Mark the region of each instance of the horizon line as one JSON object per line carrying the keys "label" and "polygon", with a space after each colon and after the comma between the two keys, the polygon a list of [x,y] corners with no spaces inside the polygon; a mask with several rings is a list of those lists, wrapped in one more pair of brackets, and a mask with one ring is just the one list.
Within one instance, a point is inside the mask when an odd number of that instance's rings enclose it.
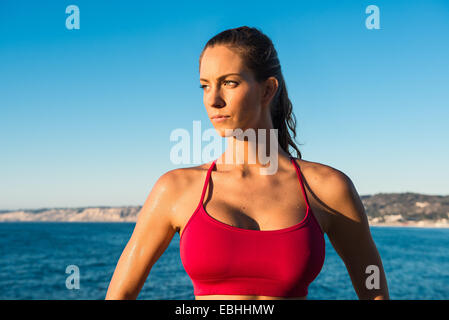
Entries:
{"label": "horizon line", "polygon": [[[142,207],[144,204],[138,204],[136,205],[97,205],[75,206],[70,206],[60,207],[62,206],[54,207],[34,207],[10,209],[0,209],[0,213],[11,211],[21,211],[34,210],[57,209],[75,209],[98,208],[113,208],[136,207]],[[360,198],[378,195],[393,194],[412,194],[428,196],[444,197],[448,197],[449,194],[444,195],[440,194],[430,194],[414,192],[407,191],[405,192],[381,192],[370,194],[359,194]]]}

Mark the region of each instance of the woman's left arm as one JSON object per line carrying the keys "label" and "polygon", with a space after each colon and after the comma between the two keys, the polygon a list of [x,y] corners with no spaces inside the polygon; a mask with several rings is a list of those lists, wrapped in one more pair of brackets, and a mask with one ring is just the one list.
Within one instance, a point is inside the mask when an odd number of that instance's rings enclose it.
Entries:
{"label": "woman's left arm", "polygon": [[326,203],[332,210],[329,226],[327,232],[328,237],[332,245],[343,261],[347,269],[356,293],[360,299],[378,300],[389,299],[389,295],[387,282],[380,255],[372,238],[367,218],[363,204],[350,178],[340,171],[336,170],[327,178],[326,185],[329,186],[326,198]]}

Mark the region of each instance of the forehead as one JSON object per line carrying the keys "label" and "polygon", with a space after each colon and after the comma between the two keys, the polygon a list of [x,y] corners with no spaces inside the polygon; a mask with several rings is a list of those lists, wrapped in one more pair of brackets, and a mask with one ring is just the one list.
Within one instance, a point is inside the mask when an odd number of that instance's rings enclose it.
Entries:
{"label": "forehead", "polygon": [[213,79],[225,74],[230,73],[238,73],[245,74],[246,70],[243,61],[240,56],[240,55],[225,46],[214,46],[206,49],[203,54],[200,65],[200,74],[201,78],[209,79]]}

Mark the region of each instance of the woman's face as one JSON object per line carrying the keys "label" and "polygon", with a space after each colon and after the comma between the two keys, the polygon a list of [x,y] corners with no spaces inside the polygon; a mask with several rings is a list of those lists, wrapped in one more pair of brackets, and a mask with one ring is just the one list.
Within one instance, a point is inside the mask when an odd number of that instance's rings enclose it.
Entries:
{"label": "woman's face", "polygon": [[[233,130],[239,128],[244,131],[249,128],[257,128],[261,120],[265,117],[262,96],[263,86],[256,81],[251,71],[247,69],[239,55],[227,47],[222,45],[218,45],[214,47],[208,47],[203,53],[200,65],[200,82],[203,89],[203,100],[209,117],[218,133],[223,137],[231,135],[224,129],[229,129]],[[212,118],[218,115],[227,117],[220,120]]]}

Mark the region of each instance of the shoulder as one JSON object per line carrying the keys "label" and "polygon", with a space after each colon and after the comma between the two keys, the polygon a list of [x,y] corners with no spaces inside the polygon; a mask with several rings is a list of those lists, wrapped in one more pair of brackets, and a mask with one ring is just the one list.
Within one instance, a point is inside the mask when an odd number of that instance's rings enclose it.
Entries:
{"label": "shoulder", "polygon": [[332,216],[338,215],[342,215],[352,220],[359,222],[363,220],[364,210],[362,202],[350,177],[346,174],[338,169],[328,165],[316,162],[296,159],[301,169],[304,180],[304,185],[311,195],[313,199],[321,208]]}
{"label": "shoulder", "polygon": [[208,169],[208,164],[203,164],[201,165],[192,167],[178,168],[170,170],[161,175],[154,184],[153,189],[156,193],[163,194],[179,195],[189,190],[188,186],[191,186],[199,181],[202,181],[200,177],[206,173]]}
{"label": "shoulder", "polygon": [[340,192],[345,192],[352,183],[350,178],[343,172],[335,168],[328,165],[317,162],[314,162],[301,159],[295,159],[300,168],[304,178],[305,178],[310,186],[319,187],[320,190],[326,191],[327,189],[331,189]]}
{"label": "shoulder", "polygon": [[205,179],[207,171],[211,163],[206,163],[198,166],[173,169],[166,172],[160,176],[154,184],[144,206],[151,207],[159,212],[171,221],[172,226],[177,229],[182,223],[194,210],[198,204]]}

